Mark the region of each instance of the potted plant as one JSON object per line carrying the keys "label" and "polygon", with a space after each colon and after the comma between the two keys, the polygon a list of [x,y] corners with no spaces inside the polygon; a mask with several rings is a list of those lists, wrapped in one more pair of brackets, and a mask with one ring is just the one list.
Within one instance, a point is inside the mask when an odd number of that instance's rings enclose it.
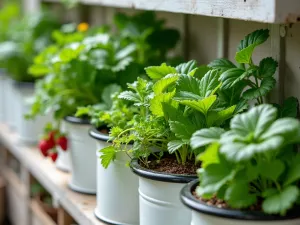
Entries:
{"label": "potted plant", "polygon": [[[136,106],[124,99],[118,99],[116,94],[112,96],[112,107],[107,110],[97,110],[93,112],[93,121],[96,127],[90,131],[90,135],[97,140],[97,150],[107,147],[98,153],[99,161],[98,160],[97,177],[98,182],[97,189],[97,207],[94,214],[100,219],[115,224],[139,224],[138,207],[138,180],[136,176],[130,173],[129,168],[124,165],[128,162],[130,158],[125,152],[115,152],[111,145],[111,141],[108,133],[112,134],[119,131],[117,130],[130,128],[133,117],[140,113],[140,107]],[[133,68],[138,69],[138,74],[142,76],[144,66],[150,65],[151,63],[166,59],[166,54],[169,49],[173,48],[178,40],[179,36],[178,32],[172,29],[168,29],[164,28],[163,23],[155,18],[153,13],[148,12],[131,16],[126,16],[119,13],[116,17],[116,23],[121,31],[121,37],[136,44],[139,50],[134,57],[135,66]],[[134,90],[140,81],[146,86],[147,81],[139,77],[134,84],[127,87]],[[134,28],[135,32],[131,32],[133,28],[132,24],[136,24]],[[133,145],[129,142],[124,145]],[[122,189],[118,188],[122,185]],[[125,81],[130,83],[130,80]]]}
{"label": "potted plant", "polygon": [[[4,41],[8,40],[7,34],[10,26],[13,22],[19,18],[20,14],[20,9],[19,5],[13,2],[13,3],[6,1],[3,5],[0,11],[0,42],[4,42]],[[9,104],[6,104],[6,99],[10,96],[6,93],[9,92],[9,86],[4,64],[0,62],[0,69],[1,67],[0,76],[0,92],[1,90],[0,97],[1,95],[0,104],[0,121],[5,122],[8,120],[9,113],[7,113]]]}
{"label": "potted plant", "polygon": [[211,144],[209,148],[216,152],[213,157],[204,159],[205,165],[199,171],[200,182],[194,181],[187,185],[181,192],[182,201],[193,210],[192,224],[255,224],[286,224],[299,224],[299,183],[300,179],[299,172],[299,152],[295,146],[300,140],[300,123],[298,119],[287,117],[281,118],[288,110],[295,111],[290,105],[283,110],[278,110],[273,105],[263,104],[253,108],[247,112],[236,116],[231,120],[230,129],[216,134],[214,128],[207,129],[207,136],[211,141],[198,139],[197,144]]}
{"label": "potted plant", "polygon": [[44,117],[40,117],[35,121],[27,121],[23,118],[24,114],[28,112],[29,108],[29,103],[27,102],[27,98],[32,97],[34,90],[34,81],[35,79],[26,72],[29,65],[33,61],[33,57],[50,43],[51,43],[51,34],[52,30],[60,26],[57,20],[47,12],[40,12],[42,13],[29,15],[20,19],[11,25],[8,31],[8,40],[1,43],[1,65],[6,68],[7,74],[12,78],[9,82],[8,89],[9,95],[11,98],[8,106],[12,107],[8,113],[14,123],[22,141],[29,143],[33,143],[37,141],[37,135],[45,123],[49,119]]}

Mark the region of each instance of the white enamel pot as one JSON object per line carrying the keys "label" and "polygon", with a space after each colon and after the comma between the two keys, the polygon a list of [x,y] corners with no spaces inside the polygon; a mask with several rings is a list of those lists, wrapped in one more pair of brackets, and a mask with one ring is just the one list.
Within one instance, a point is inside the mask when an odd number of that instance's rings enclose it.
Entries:
{"label": "white enamel pot", "polygon": [[192,210],[192,220],[190,225],[220,225],[218,224],[227,225],[300,225],[300,208],[296,208],[289,212],[286,216],[268,215],[261,212],[253,211],[245,211],[226,209],[218,208],[213,206],[209,206],[206,204],[195,198],[192,194],[198,184],[198,180],[194,180],[185,186],[180,193],[182,202],[190,209]]}
{"label": "white enamel pot", "polygon": [[180,201],[179,194],[184,185],[192,180],[196,179],[196,176],[188,175],[179,175],[163,173],[159,173],[155,171],[147,169],[138,164],[138,160],[132,160],[130,165],[133,172],[139,176],[139,193],[140,215],[140,225],[190,225],[191,217],[191,210],[186,208]]}
{"label": "white enamel pot", "polygon": [[6,84],[7,78],[4,71],[2,70],[0,70],[0,122],[5,122],[6,120],[6,111],[5,98],[7,97],[6,90]]}
{"label": "white enamel pot", "polygon": [[[97,205],[95,211],[95,216],[106,223],[118,225],[139,225],[139,209],[138,186],[138,177],[129,170],[131,169],[125,165],[131,159],[124,153],[117,153],[114,161],[105,169],[101,164],[100,159],[101,153],[97,151]],[[110,145],[108,136],[99,132],[95,129],[90,129],[90,136],[97,140],[97,150],[101,150],[103,148]]]}
{"label": "white enamel pot", "polygon": [[32,104],[28,101],[34,94],[34,83],[24,82],[14,82],[13,88],[13,92],[15,95],[15,106],[16,112],[15,117],[16,125],[16,129],[18,132],[20,140],[28,144],[35,144],[38,142],[39,138],[43,131],[44,127],[47,123],[51,122],[52,118],[51,114],[43,116],[38,116],[34,119],[30,120],[26,120],[24,117],[30,110]]}
{"label": "white enamel pot", "polygon": [[69,144],[68,151],[70,152],[71,166],[72,170],[71,179],[69,183],[69,187],[73,190],[81,193],[90,194],[96,194],[96,188],[97,184],[96,175],[97,167],[96,169],[97,160],[95,159],[96,151],[96,145],[95,141],[91,139],[89,135],[89,131],[91,127],[89,120],[86,120],[74,117],[69,116],[65,118],[66,130],[68,137]]}
{"label": "white enamel pot", "polygon": [[18,103],[17,102],[18,100],[16,96],[15,89],[13,88],[14,82],[15,81],[8,77],[5,83],[6,87],[5,89],[6,93],[5,103],[6,109],[6,119],[7,123],[11,129],[15,129],[16,127],[17,122],[16,120],[17,116],[16,115],[17,111],[17,107]]}
{"label": "white enamel pot", "polygon": [[[60,147],[57,147],[58,155],[58,157],[55,163],[57,169],[58,169],[64,172],[71,172],[71,166],[70,153],[67,149],[67,151],[62,150]],[[61,132],[66,132],[66,122],[62,121],[61,128]]]}

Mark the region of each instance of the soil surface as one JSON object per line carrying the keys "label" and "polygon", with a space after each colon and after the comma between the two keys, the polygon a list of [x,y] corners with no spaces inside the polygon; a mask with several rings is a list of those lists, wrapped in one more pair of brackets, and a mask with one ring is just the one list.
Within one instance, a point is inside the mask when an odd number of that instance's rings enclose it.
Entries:
{"label": "soil surface", "polygon": [[171,174],[190,175],[196,175],[196,172],[197,170],[200,166],[200,164],[195,165],[194,161],[188,161],[184,164],[186,165],[178,164],[178,163],[175,156],[172,155],[164,156],[164,157],[158,161],[155,159],[150,159],[149,168],[150,169],[159,172],[169,173]]}
{"label": "soil surface", "polygon": [[[199,201],[205,202],[205,203],[210,206],[214,206],[218,208],[227,209],[232,209],[225,201],[217,198],[218,197],[214,197],[211,199],[204,199],[201,197],[197,196],[196,192],[194,190],[193,194],[195,198],[196,197]],[[242,210],[246,211],[262,211],[262,201],[258,201],[257,204],[254,205],[244,209]]]}
{"label": "soil surface", "polygon": [[108,135],[109,133],[109,129],[107,127],[104,127],[97,129],[100,133],[107,134]]}

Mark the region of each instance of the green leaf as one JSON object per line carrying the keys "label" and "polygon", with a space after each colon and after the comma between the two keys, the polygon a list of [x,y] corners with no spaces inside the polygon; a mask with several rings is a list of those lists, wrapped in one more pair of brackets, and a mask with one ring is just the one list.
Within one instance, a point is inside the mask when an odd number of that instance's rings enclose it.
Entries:
{"label": "green leaf", "polygon": [[200,84],[200,80],[197,79],[197,78],[187,75],[183,75],[185,74],[181,75],[180,75],[178,80],[177,82],[176,89],[177,87],[177,92],[188,92],[198,96],[203,97],[201,94]]}
{"label": "green leaf", "polygon": [[164,116],[163,106],[162,103],[168,103],[177,108],[178,104],[178,103],[172,100],[172,99],[176,92],[176,89],[174,89],[174,91],[167,93],[162,93],[155,96],[151,99],[150,104],[150,109],[153,114],[159,117]]}
{"label": "green leaf", "polygon": [[212,95],[208,97],[201,100],[195,101],[197,100],[185,100],[179,101],[179,103],[190,107],[206,115],[208,111],[214,103],[216,100],[216,95]]}
{"label": "green leaf", "polygon": [[202,153],[197,156],[197,160],[201,161],[201,168],[205,168],[210,165],[219,163],[219,156],[218,158],[219,152],[219,144],[217,143],[213,143],[206,148],[205,152]]}
{"label": "green leaf", "polygon": [[259,77],[264,78],[268,77],[272,77],[275,73],[278,66],[278,63],[273,58],[269,57],[268,58],[264,58],[264,59],[260,61],[259,68],[258,73],[259,71]]}
{"label": "green leaf", "polygon": [[257,200],[256,195],[252,194],[249,193],[249,184],[246,182],[241,181],[237,181],[233,183],[227,188],[225,195],[225,199],[232,208],[243,209],[241,208],[246,208],[256,203]]}
{"label": "green leaf", "polygon": [[190,141],[191,147],[194,149],[202,147],[215,142],[218,142],[221,136],[225,131],[224,129],[217,127],[210,127],[212,128],[207,128],[196,131],[192,136],[191,140]]}
{"label": "green leaf", "polygon": [[276,120],[262,136],[263,139],[265,139],[276,136],[280,136],[286,139],[286,143],[292,143],[299,142],[300,140],[300,123],[298,119],[292,118],[282,118],[277,120]]}
{"label": "green leaf", "polygon": [[120,93],[118,97],[122,99],[138,103],[139,101],[140,103],[140,99],[138,95],[138,94],[135,93],[131,91],[124,91]]}
{"label": "green leaf", "polygon": [[176,67],[176,71],[180,74],[186,74],[186,75],[190,73],[192,71],[197,68],[197,62],[195,60],[191,60],[189,61],[181,64]]}
{"label": "green leaf", "polygon": [[264,177],[271,180],[276,181],[283,172],[285,168],[285,167],[284,163],[279,160],[274,160],[270,162],[269,161],[259,164],[259,173]]}
{"label": "green leaf", "polygon": [[103,102],[108,106],[106,107],[111,108],[112,104],[112,99],[113,95],[119,93],[121,91],[121,87],[119,85],[115,84],[111,84],[107,86],[103,89],[102,96],[101,95]]}
{"label": "green leaf", "polygon": [[214,194],[218,192],[221,188],[224,185],[229,181],[233,179],[235,172],[228,164],[224,163],[221,163],[217,164],[212,164],[208,165],[204,170],[203,168],[199,170],[200,184],[196,189],[196,192],[198,196],[203,196],[201,197],[209,198]]}
{"label": "green leaf", "polygon": [[237,68],[236,67],[230,60],[223,58],[219,58],[221,59],[216,59],[207,65],[210,67],[214,69],[220,70],[221,71],[225,71],[233,68]]}
{"label": "green leaf", "polygon": [[204,76],[210,69],[207,65],[202,65],[200,66],[192,71],[194,71],[194,73],[190,72],[188,75],[193,76],[198,79],[201,80]]}
{"label": "green leaf", "polygon": [[215,126],[219,126],[227,120],[231,118],[234,115],[236,106],[235,105],[220,111],[210,111],[208,114],[207,119],[207,123],[208,127]]}
{"label": "green leaf", "polygon": [[173,84],[178,80],[179,76],[176,74],[170,74],[166,76],[157,81],[153,86],[153,90],[156,95],[159,94],[163,93],[169,86]]}
{"label": "green leaf", "polygon": [[251,61],[252,55],[255,48],[256,47],[261,44],[265,42],[268,39],[269,35],[269,30],[267,29],[260,29],[262,30],[257,30],[247,35],[240,43],[238,47],[238,52],[236,53],[235,60],[239,63],[245,63],[249,64]]}
{"label": "green leaf", "polygon": [[287,174],[285,177],[284,187],[285,186],[289,185],[295,182],[300,180],[300,156],[299,154],[294,158],[293,157],[292,162],[288,169]]}
{"label": "green leaf", "polygon": [[186,142],[188,142],[191,137],[193,133],[197,128],[194,124],[190,123],[187,119],[186,123],[179,121],[169,121],[169,125],[171,130],[175,135],[176,137],[181,139],[185,141]]}
{"label": "green leaf", "polygon": [[270,214],[276,214],[285,215],[288,210],[293,207],[299,195],[299,190],[297,186],[291,186],[293,185],[285,187],[282,191],[276,193],[276,194],[270,196],[263,201],[262,207],[264,212]]}
{"label": "green leaf", "polygon": [[116,154],[115,150],[113,146],[108,146],[100,150],[101,155],[100,156],[102,166],[106,169],[107,169],[109,165],[115,158]]}
{"label": "green leaf", "polygon": [[48,74],[51,70],[45,65],[37,64],[33,64],[35,65],[30,66],[28,70],[28,73],[35,76],[35,77],[40,76],[44,76]]}
{"label": "green leaf", "polygon": [[184,145],[188,143],[187,142],[180,140],[173,140],[169,142],[168,145],[168,150],[170,154],[172,154]]}
{"label": "green leaf", "polygon": [[159,79],[160,79],[165,76],[169,74],[176,74],[177,72],[177,70],[176,69],[172,67],[167,65],[166,63],[162,63],[160,66],[152,66],[145,68],[146,73],[150,78],[154,80]]}
{"label": "green leaf", "polygon": [[208,97],[209,96],[215,92],[217,87],[218,87],[219,83],[218,78],[219,80],[219,72],[216,70],[211,70],[207,72],[202,79],[201,79],[199,88],[200,90],[200,96],[204,97]]}
{"label": "green leaf", "polygon": [[244,79],[248,74],[245,70],[238,68],[234,68],[230,69],[221,74],[220,78],[219,79],[222,83],[222,89],[227,89],[231,88],[240,81]]}
{"label": "green leaf", "polygon": [[280,110],[280,117],[289,117],[296,118],[298,113],[298,99],[294,97],[288,97],[284,102],[283,106]]}
{"label": "green leaf", "polygon": [[259,97],[265,96],[266,95],[275,87],[276,81],[274,78],[270,77],[268,78],[264,78],[261,83],[259,88],[252,88],[245,91],[242,96],[246,99],[249,100],[255,99]]}

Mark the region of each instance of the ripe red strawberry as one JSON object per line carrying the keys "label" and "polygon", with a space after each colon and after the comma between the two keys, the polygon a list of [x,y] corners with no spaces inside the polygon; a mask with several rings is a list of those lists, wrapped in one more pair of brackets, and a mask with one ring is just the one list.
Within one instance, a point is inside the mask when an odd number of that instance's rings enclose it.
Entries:
{"label": "ripe red strawberry", "polygon": [[66,151],[68,147],[68,141],[66,137],[64,136],[62,136],[58,138],[57,143],[62,149],[62,150]]}
{"label": "ripe red strawberry", "polygon": [[39,148],[43,156],[47,157],[48,156],[48,152],[51,148],[51,146],[50,146],[48,141],[44,140],[41,140],[39,143]]}
{"label": "ripe red strawberry", "polygon": [[57,160],[58,156],[58,154],[56,153],[52,153],[48,156],[50,156],[53,162],[55,162]]}
{"label": "ripe red strawberry", "polygon": [[55,141],[55,137],[56,131],[52,131],[49,133],[48,140],[49,146],[51,146],[51,148],[54,148],[56,144]]}

